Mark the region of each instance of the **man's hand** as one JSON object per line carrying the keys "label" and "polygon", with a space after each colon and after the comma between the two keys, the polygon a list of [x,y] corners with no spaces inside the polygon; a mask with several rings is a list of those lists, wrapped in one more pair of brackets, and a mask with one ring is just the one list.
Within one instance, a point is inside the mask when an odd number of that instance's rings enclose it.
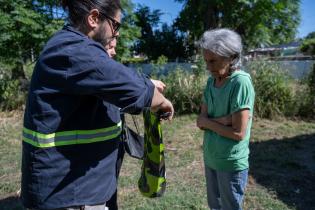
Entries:
{"label": "man's hand", "polygon": [[163,120],[172,120],[174,113],[174,109],[172,104],[169,100],[165,98],[165,101],[161,104],[159,108],[159,112],[161,112],[163,116],[163,114],[164,113],[168,113],[164,116],[166,117],[162,117]]}
{"label": "man's hand", "polygon": [[152,84],[153,83],[160,93],[164,93],[163,92],[166,87],[166,86],[162,81],[158,80],[151,79]]}
{"label": "man's hand", "polygon": [[156,85],[154,91],[154,92],[151,104],[151,111],[154,112],[158,113],[161,117],[161,119],[168,120],[172,120],[174,113],[174,109],[172,104],[169,100],[165,98],[161,92],[165,88],[165,84],[164,83],[160,81],[154,80],[160,88],[160,91]]}

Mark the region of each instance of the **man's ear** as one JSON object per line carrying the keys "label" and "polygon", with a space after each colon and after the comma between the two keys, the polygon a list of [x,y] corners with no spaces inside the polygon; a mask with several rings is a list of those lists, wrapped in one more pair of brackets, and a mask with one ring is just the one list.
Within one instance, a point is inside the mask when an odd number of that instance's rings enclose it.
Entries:
{"label": "man's ear", "polygon": [[100,21],[99,17],[100,19],[100,14],[98,9],[92,9],[87,17],[87,23],[90,29],[91,28],[93,30],[98,27]]}

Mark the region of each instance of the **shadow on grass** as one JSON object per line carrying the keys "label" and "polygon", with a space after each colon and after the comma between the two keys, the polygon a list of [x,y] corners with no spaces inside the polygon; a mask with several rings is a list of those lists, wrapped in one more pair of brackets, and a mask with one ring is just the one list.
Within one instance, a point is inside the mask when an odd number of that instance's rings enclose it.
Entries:
{"label": "shadow on grass", "polygon": [[[292,138],[276,139],[271,139],[267,141],[253,142],[250,145],[251,150],[250,159],[250,174],[252,178],[254,178],[256,183],[266,187],[269,191],[274,192],[277,196],[277,198],[289,206],[293,207],[297,210],[315,210],[315,134],[303,135]],[[0,210],[24,210],[20,201],[17,196],[12,195],[0,200]]]}
{"label": "shadow on grass", "polygon": [[25,210],[25,209],[22,204],[19,198],[20,197],[14,196],[9,196],[11,197],[7,197],[3,199],[0,199],[0,210]]}
{"label": "shadow on grass", "polygon": [[267,141],[253,142],[250,146],[251,150],[250,159],[250,174],[255,180],[259,184],[276,193],[277,197],[289,206],[294,207],[298,210],[315,209],[315,134],[303,135],[292,138],[278,139],[272,139]]}

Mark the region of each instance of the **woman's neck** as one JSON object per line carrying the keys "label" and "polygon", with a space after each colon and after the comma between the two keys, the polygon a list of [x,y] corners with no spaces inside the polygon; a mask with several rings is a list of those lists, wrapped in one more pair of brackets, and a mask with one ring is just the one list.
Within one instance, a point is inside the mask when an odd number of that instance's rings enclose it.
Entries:
{"label": "woman's neck", "polygon": [[215,87],[222,87],[227,79],[229,77],[227,76],[223,77],[216,77],[215,80]]}

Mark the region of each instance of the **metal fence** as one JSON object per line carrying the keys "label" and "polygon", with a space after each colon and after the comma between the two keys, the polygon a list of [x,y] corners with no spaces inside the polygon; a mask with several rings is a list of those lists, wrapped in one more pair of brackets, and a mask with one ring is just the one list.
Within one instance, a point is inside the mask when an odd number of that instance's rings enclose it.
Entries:
{"label": "metal fence", "polygon": [[[311,71],[314,64],[315,64],[315,60],[285,60],[277,61],[271,60],[273,61],[264,61],[273,64],[279,65],[280,69],[284,71],[289,73],[293,78],[298,79],[302,79],[306,77]],[[129,64],[128,66],[136,69],[146,74],[149,74],[156,73],[159,75],[163,74],[164,75],[165,75],[169,72],[174,70],[177,68],[179,68],[186,71],[192,71],[192,68],[196,68],[196,64],[192,63],[181,63],[171,62],[166,64],[158,66],[153,64]],[[253,61],[248,61],[245,65],[245,69],[248,64]]]}

